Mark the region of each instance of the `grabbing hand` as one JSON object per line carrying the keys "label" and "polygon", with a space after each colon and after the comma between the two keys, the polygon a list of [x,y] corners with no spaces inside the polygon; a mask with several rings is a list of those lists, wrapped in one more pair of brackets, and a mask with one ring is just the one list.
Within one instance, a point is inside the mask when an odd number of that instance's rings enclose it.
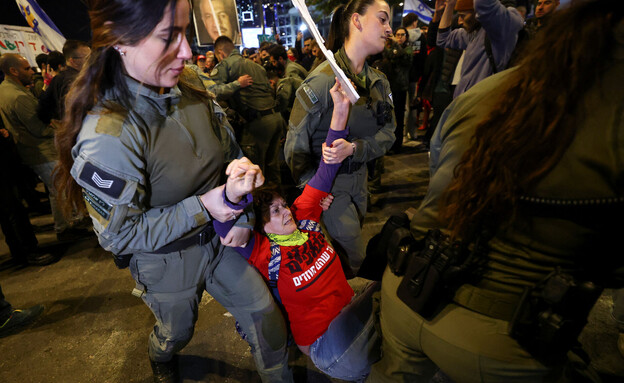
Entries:
{"label": "grabbing hand", "polygon": [[327,164],[339,164],[346,158],[354,153],[354,149],[350,142],[349,142],[344,139],[336,139],[329,148],[324,142],[322,148],[323,161]]}
{"label": "grabbing hand", "polygon": [[334,197],[332,194],[328,194],[327,196],[322,199],[321,198],[320,205],[322,207],[323,211],[327,211],[333,201]]}
{"label": "grabbing hand", "polygon": [[4,129],[0,129],[0,136],[2,136],[4,138],[8,138],[9,136],[9,132],[8,130],[3,128]]}
{"label": "grabbing hand", "polygon": [[249,75],[243,75],[238,78],[238,82],[240,83],[241,88],[245,88],[253,84],[253,78]]}
{"label": "grabbing hand", "polygon": [[436,0],[434,8],[435,12],[443,12],[446,6],[446,0]]}
{"label": "grabbing hand", "polygon": [[237,218],[242,212],[242,210],[233,210],[224,203],[223,198],[223,190],[224,186],[223,185],[213,189],[206,193],[200,196],[200,200],[209,213],[212,218],[220,222],[226,222]]}
{"label": "grabbing hand", "polygon": [[220,239],[221,243],[225,246],[232,247],[245,247],[247,244],[251,236],[251,230],[247,228],[233,226],[228,233],[225,238],[221,237]]}
{"label": "grabbing hand", "polygon": [[249,159],[242,157],[242,158],[233,160],[228,166],[225,173],[228,177],[226,184],[226,192],[228,200],[234,203],[238,203],[244,196],[259,187],[264,183],[264,177],[258,165],[253,164]]}

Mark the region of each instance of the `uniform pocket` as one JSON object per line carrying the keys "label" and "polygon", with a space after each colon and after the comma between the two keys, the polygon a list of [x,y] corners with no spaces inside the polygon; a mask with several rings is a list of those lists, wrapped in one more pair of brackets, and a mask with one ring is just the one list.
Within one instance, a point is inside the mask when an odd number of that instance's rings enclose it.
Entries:
{"label": "uniform pocket", "polygon": [[136,256],[132,258],[130,265],[130,270],[132,275],[135,280],[147,287],[152,286],[160,282],[164,277],[167,267],[167,263],[164,258],[156,257],[153,259],[148,259]]}

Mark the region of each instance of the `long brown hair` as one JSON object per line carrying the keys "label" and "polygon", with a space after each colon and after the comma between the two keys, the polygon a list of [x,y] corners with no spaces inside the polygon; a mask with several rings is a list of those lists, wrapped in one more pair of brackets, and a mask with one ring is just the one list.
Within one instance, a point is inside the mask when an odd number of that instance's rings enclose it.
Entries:
{"label": "long brown hair", "polygon": [[454,170],[454,176],[441,200],[440,217],[455,238],[469,235],[475,221],[493,226],[514,218],[519,197],[531,191],[536,185],[559,161],[576,134],[577,118],[576,108],[585,93],[596,81],[612,57],[613,47],[617,45],[614,34],[615,27],[622,19],[622,11],[613,0],[582,1],[555,14],[545,28],[541,30],[517,68],[509,77],[499,101],[492,108],[489,115],[477,125],[471,144]]}
{"label": "long brown hair", "polygon": [[[81,189],[72,177],[70,171],[73,165],[71,150],[82,127],[83,119],[102,98],[105,92],[110,91],[114,93],[114,97],[118,104],[104,104],[102,113],[110,113],[120,108],[132,109],[133,97],[127,87],[120,54],[113,48],[117,44],[134,46],[147,37],[162,19],[166,11],[170,11],[173,23],[177,0],[95,0],[89,12],[93,36],[91,53],[69,92],[66,98],[65,114],[61,126],[54,137],[59,155],[59,161],[55,171],[54,181],[59,193],[59,203],[66,215],[70,215],[73,209],[83,213],[85,208],[82,202]],[[204,89],[183,80],[181,75],[179,86],[182,91],[190,92],[209,106],[211,98]],[[173,40],[173,28],[163,51],[166,52]],[[159,67],[165,63],[170,56],[163,54],[159,62],[155,64]]]}

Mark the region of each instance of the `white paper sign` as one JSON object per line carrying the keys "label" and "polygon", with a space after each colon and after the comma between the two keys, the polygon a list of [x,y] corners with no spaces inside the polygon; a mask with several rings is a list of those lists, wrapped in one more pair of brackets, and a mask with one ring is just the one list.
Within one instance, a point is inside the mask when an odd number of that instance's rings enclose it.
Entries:
{"label": "white paper sign", "polygon": [[335,60],[333,52],[332,52],[325,47],[324,40],[321,35],[312,18],[304,1],[302,0],[292,0],[293,5],[297,8],[313,36],[330,65],[334,73],[340,82],[343,89],[349,98],[352,104],[355,104],[360,97],[356,90],[352,84],[350,79],[345,75],[344,71],[340,68]]}

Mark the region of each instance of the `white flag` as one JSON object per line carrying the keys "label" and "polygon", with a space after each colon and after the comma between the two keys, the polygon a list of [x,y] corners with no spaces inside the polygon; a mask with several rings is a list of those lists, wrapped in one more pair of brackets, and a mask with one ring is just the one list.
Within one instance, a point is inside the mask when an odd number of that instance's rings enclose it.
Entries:
{"label": "white flag", "polygon": [[48,50],[53,51],[51,50],[61,51],[66,40],[62,34],[52,21],[36,2],[35,0],[16,0],[18,6],[22,14],[33,31],[38,34]]}
{"label": "white flag", "polygon": [[431,21],[434,13],[434,10],[419,0],[406,0],[404,3],[403,15],[410,13],[416,13],[418,16],[420,21],[428,25]]}

